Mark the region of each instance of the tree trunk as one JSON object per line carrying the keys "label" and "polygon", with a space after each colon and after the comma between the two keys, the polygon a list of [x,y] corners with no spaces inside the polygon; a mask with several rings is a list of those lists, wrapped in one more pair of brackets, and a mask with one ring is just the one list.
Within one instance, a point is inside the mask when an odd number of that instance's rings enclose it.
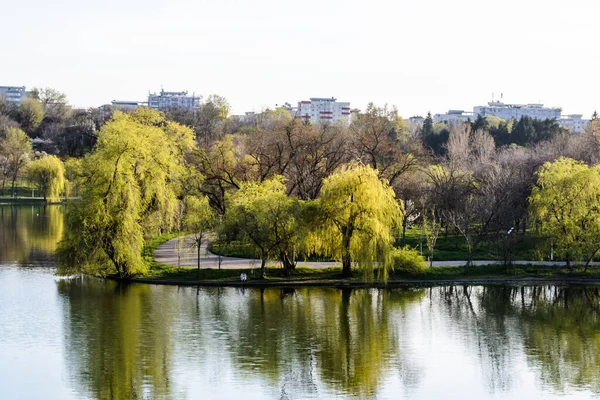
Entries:
{"label": "tree trunk", "polygon": [[280,252],[280,259],[282,263],[285,272],[287,277],[291,276],[296,266],[295,264],[289,257],[285,252]]}
{"label": "tree trunk", "polygon": [[16,178],[16,174],[14,174],[12,178],[11,187],[11,196],[12,198],[15,192],[14,191]]}
{"label": "tree trunk", "polygon": [[472,263],[473,257],[473,250],[471,244],[467,243],[468,249],[468,259],[465,268],[467,272]]}
{"label": "tree trunk", "polygon": [[348,278],[352,276],[351,263],[352,260],[350,252],[350,243],[353,229],[351,225],[350,227],[346,227],[343,231],[342,244],[342,257],[343,277]]}
{"label": "tree trunk", "polygon": [[587,261],[584,268],[584,272],[587,272],[588,268],[590,264],[593,260],[593,259],[599,250],[600,252],[600,248],[597,248],[593,253],[591,256]]}
{"label": "tree trunk", "polygon": [[352,277],[352,272],[351,267],[352,259],[350,251],[350,246],[353,233],[354,229],[354,222],[355,216],[352,216],[348,224],[341,229],[342,233],[342,259],[343,277],[348,278]]}
{"label": "tree trunk", "polygon": [[429,258],[430,268],[434,267],[433,266],[434,255],[434,251],[435,247],[431,247],[430,252]]}
{"label": "tree trunk", "polygon": [[261,256],[261,278],[263,278],[264,279],[266,275],[266,254],[262,253]]}
{"label": "tree trunk", "polygon": [[197,238],[196,240],[197,254],[197,264],[198,278],[200,278],[201,262],[200,263],[201,251],[201,242],[202,242],[201,238]]}

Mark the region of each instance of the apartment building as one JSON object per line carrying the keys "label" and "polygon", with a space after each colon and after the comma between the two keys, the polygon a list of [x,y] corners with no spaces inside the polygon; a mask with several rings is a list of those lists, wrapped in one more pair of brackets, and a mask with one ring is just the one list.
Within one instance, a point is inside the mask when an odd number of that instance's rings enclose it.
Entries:
{"label": "apartment building", "polygon": [[26,98],[26,86],[0,86],[0,98],[2,100],[16,105],[20,105],[21,101]]}
{"label": "apartment building", "polygon": [[351,110],[349,102],[337,102],[336,98],[333,97],[329,98],[311,98],[307,101],[302,101],[298,102],[298,106],[292,115],[316,123],[335,123],[339,121],[349,123],[351,118]]}
{"label": "apartment building", "polygon": [[433,117],[434,122],[441,122],[449,124],[471,121],[475,120],[478,116],[485,117],[492,116],[500,118],[506,121],[514,119],[518,120],[524,117],[543,120],[547,119],[555,120],[563,127],[573,132],[581,132],[590,120],[583,119],[581,114],[577,114],[561,115],[562,109],[558,107],[544,107],[544,105],[539,103],[519,104],[509,104],[498,101],[493,101],[484,106],[477,106],[473,107],[473,112],[466,112],[462,110],[451,110],[444,114],[435,114]]}
{"label": "apartment building", "polygon": [[199,107],[201,103],[201,98],[194,95],[188,96],[188,91],[174,92],[169,92],[162,90],[160,93],[150,93],[148,97],[148,107],[154,109],[165,111],[171,108],[178,108],[195,109]]}

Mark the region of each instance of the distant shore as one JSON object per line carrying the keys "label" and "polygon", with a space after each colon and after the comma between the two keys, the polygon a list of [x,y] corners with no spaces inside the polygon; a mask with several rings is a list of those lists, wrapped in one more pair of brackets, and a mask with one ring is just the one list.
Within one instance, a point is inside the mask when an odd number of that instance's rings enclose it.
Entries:
{"label": "distant shore", "polygon": [[[219,257],[209,252],[204,244],[201,250],[200,270],[195,265],[196,261],[193,256],[197,254],[195,250],[190,255],[186,250],[176,254],[178,241],[186,249],[185,240],[180,241],[171,234],[158,238],[144,249],[145,258],[152,268],[145,275],[128,278],[122,278],[116,275],[106,276],[109,279],[126,282],[165,285],[212,287],[285,288],[308,287],[358,288],[428,287],[454,285],[583,285],[600,286],[600,266],[596,262],[585,271],[582,266],[569,270],[561,263],[519,261],[506,266],[500,261],[482,261],[478,264],[470,266],[468,270],[464,268],[464,261],[446,261],[447,265],[438,265],[428,269],[424,272],[414,275],[391,271],[387,282],[366,279],[359,270],[354,271],[354,277],[344,278],[339,263],[329,262],[304,263],[299,265],[291,276],[286,276],[283,269],[273,265],[268,265],[265,278],[260,278],[257,260],[226,257]],[[241,280],[241,274],[248,276],[246,281]]]}
{"label": "distant shore", "polygon": [[109,279],[131,283],[140,283],[162,285],[211,287],[263,288],[329,287],[334,288],[383,288],[406,287],[426,287],[460,285],[499,285],[522,286],[547,285],[577,285],[600,286],[600,278],[583,278],[579,277],[565,278],[527,277],[520,278],[514,277],[478,278],[465,278],[432,280],[416,279],[391,280],[386,283],[378,281],[363,281],[348,279],[300,280],[292,278],[285,280],[252,280],[243,282],[239,280],[188,280],[141,278],[122,279],[117,276],[108,276]]}
{"label": "distant shore", "polygon": [[76,198],[71,198],[55,200],[46,201],[43,197],[0,197],[0,205],[13,204],[46,204],[50,205],[57,204],[65,204],[68,200],[72,200]]}

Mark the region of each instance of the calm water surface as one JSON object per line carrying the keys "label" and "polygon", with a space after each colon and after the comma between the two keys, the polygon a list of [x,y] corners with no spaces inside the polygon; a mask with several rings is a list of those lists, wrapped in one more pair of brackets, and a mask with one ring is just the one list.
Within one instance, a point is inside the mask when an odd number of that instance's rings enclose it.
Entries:
{"label": "calm water surface", "polygon": [[600,292],[594,287],[449,287],[407,290],[345,290],[323,289],[278,290],[204,289],[134,284],[126,285],[90,278],[60,279],[54,275],[55,265],[51,256],[63,231],[62,207],[0,206],[0,399],[108,399],[153,398],[193,399],[197,398],[234,399],[378,398],[382,399],[597,398],[600,392]]}

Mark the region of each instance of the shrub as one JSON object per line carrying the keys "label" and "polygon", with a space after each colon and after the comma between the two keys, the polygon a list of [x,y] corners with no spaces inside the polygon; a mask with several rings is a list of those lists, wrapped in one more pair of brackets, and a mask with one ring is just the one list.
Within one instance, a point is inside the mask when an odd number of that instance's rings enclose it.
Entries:
{"label": "shrub", "polygon": [[405,246],[406,247],[394,249],[391,254],[392,260],[392,266],[394,271],[413,275],[421,273],[427,270],[428,266],[423,256],[415,249]]}

